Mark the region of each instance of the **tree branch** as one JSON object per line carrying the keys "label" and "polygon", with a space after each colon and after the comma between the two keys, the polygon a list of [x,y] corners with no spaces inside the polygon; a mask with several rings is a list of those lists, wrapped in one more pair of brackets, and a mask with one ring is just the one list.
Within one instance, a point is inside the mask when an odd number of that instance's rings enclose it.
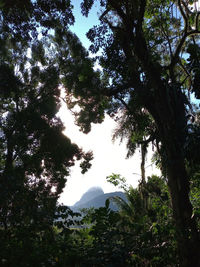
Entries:
{"label": "tree branch", "polygon": [[115,0],[108,0],[108,3],[109,1],[112,7],[113,7],[124,22],[127,22],[127,17],[125,13],[123,11],[118,4],[119,3]]}
{"label": "tree branch", "polygon": [[170,67],[172,69],[173,69],[175,65],[179,60],[179,55],[184,44],[187,37],[198,34],[200,34],[200,30],[196,30],[196,29],[185,33],[180,41],[179,45],[178,45],[174,55],[171,62]]}
{"label": "tree branch", "polygon": [[184,65],[180,62],[179,63],[180,65],[184,72],[185,72],[186,76],[182,83],[181,84],[182,86],[189,77],[190,85],[188,89],[190,90],[192,82],[190,73],[188,72]]}
{"label": "tree branch", "polygon": [[184,20],[185,24],[184,31],[184,35],[182,37],[171,61],[170,67],[173,71],[173,69],[175,65],[178,61],[179,59],[179,55],[187,37],[197,34],[200,34],[200,30],[198,30],[198,18],[200,14],[200,12],[198,12],[196,19],[196,28],[195,30],[191,30],[191,28],[188,32],[188,18],[184,11],[183,10],[181,3],[182,2],[185,8],[190,12],[190,11],[187,7],[184,1],[178,0],[178,3],[179,9]]}
{"label": "tree branch", "polygon": [[138,26],[141,30],[143,22],[144,18],[145,11],[146,7],[146,0],[141,0],[140,8],[139,13],[137,25],[137,28]]}
{"label": "tree branch", "polygon": [[196,19],[195,27],[197,31],[198,30],[199,22],[199,20],[200,12],[197,12]]}
{"label": "tree branch", "polygon": [[116,99],[118,99],[125,107],[129,112],[131,112],[130,108],[126,102],[121,98],[117,96]]}
{"label": "tree branch", "polygon": [[167,40],[168,45],[169,47],[170,57],[172,60],[173,54],[172,49],[170,41],[169,36],[165,31],[162,24],[161,25],[162,31],[164,35]]}
{"label": "tree branch", "polygon": [[182,16],[184,20],[185,26],[184,32],[185,31],[186,33],[188,26],[188,19],[183,9],[181,4],[181,0],[178,0],[178,6]]}

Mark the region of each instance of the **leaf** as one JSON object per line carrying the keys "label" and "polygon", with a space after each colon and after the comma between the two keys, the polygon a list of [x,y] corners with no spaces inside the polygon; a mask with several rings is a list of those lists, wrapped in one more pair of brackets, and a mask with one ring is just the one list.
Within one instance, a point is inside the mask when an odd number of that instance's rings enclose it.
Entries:
{"label": "leaf", "polygon": [[105,205],[106,209],[108,209],[110,204],[110,202],[109,197],[107,200],[106,198]]}

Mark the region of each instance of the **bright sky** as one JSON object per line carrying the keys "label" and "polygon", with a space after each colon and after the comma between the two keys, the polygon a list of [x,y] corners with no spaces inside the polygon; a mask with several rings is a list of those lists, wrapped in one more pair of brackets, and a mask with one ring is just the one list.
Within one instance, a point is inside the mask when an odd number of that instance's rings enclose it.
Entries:
{"label": "bright sky", "polygon": [[[92,167],[83,175],[79,166],[79,162],[77,162],[75,166],[71,168],[71,173],[69,177],[64,191],[59,201],[67,205],[72,205],[81,198],[82,194],[86,192],[90,188],[94,186],[99,186],[103,189],[105,193],[120,190],[106,182],[106,177],[113,173],[120,174],[127,179],[127,183],[131,184],[135,187],[140,177],[140,161],[141,157],[139,151],[130,159],[126,159],[126,147],[125,143],[119,144],[119,141],[112,143],[112,134],[113,130],[116,126],[116,123],[111,119],[107,115],[105,121],[101,124],[93,124],[91,132],[88,134],[83,134],[74,123],[74,119],[70,112],[64,104],[59,113],[66,127],[65,134],[75,143],[82,147],[84,151],[92,150],[94,155],[94,159],[92,162]],[[149,175],[159,172],[151,164],[150,156],[146,163],[146,174]]]}
{"label": "bright sky", "polygon": [[[139,151],[130,159],[126,159],[126,152],[127,154],[125,143],[119,144],[119,140],[112,144],[112,133],[116,125],[114,121],[107,116],[105,120],[102,124],[92,125],[92,129],[90,133],[86,135],[79,131],[79,128],[74,123],[73,117],[63,102],[59,115],[63,121],[66,128],[64,133],[75,143],[84,149],[84,151],[92,150],[94,155],[94,159],[92,162],[92,166],[88,172],[83,175],[79,166],[78,161],[75,166],[71,168],[71,173],[67,181],[65,189],[60,198],[60,202],[68,205],[72,205],[81,198],[82,195],[90,188],[94,186],[101,186],[105,193],[120,190],[106,182],[106,176],[110,175],[113,173],[120,174],[127,179],[127,183],[136,186],[140,177],[140,161],[141,157]],[[76,20],[75,25],[70,29],[76,33],[86,48],[88,48],[90,43],[85,34],[92,26],[98,24],[97,12],[98,8],[97,3],[87,19],[81,15],[79,6],[81,1],[73,0],[74,6],[74,12]],[[150,156],[146,163],[146,175],[156,174],[160,173],[151,164]]]}

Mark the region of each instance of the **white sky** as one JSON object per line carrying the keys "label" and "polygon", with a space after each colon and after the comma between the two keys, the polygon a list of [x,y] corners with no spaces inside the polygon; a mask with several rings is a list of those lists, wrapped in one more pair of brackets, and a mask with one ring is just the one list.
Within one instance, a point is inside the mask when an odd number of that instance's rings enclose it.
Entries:
{"label": "white sky", "polygon": [[[80,162],[77,162],[75,166],[71,168],[71,173],[69,177],[64,191],[59,201],[67,205],[72,205],[81,198],[82,194],[86,192],[90,188],[94,186],[101,186],[105,193],[120,190],[106,182],[106,177],[113,173],[120,174],[127,179],[128,184],[132,184],[135,188],[140,178],[140,152],[136,152],[135,156],[129,159],[125,159],[127,151],[125,143],[119,144],[119,141],[112,143],[112,132],[116,125],[114,121],[106,115],[105,121],[101,124],[93,124],[91,132],[88,134],[83,134],[75,124],[73,117],[65,105],[63,105],[59,113],[66,127],[64,132],[71,140],[73,142],[77,144],[84,149],[84,151],[92,150],[94,155],[94,159],[92,162],[92,167],[83,175],[79,166]],[[149,175],[159,172],[151,164],[150,156],[146,163],[146,174]]]}

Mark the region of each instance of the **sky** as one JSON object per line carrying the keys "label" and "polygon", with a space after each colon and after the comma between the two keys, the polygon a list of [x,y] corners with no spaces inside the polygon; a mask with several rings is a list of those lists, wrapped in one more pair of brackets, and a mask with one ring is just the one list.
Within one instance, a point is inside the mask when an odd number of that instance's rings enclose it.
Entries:
{"label": "sky", "polygon": [[[139,151],[132,157],[126,160],[126,155],[127,151],[125,142],[121,144],[119,139],[113,143],[112,138],[113,131],[116,127],[115,121],[108,116],[107,116],[102,124],[92,124],[92,128],[91,132],[84,135],[74,123],[74,119],[72,115],[65,105],[63,104],[60,110],[59,114],[66,128],[64,132],[71,140],[73,142],[82,147],[84,151],[92,150],[93,152],[94,158],[92,162],[92,167],[83,175],[79,166],[80,162],[78,162],[71,169],[70,175],[67,179],[66,186],[59,201],[67,205],[72,205],[81,198],[81,197],[89,188],[97,186],[101,187],[105,193],[121,190],[106,182],[106,177],[112,174],[112,173],[119,174],[126,178],[128,184],[130,184],[136,187],[140,178],[140,164],[141,156]],[[159,172],[152,164],[150,154],[146,162],[146,175],[159,174]]]}
{"label": "sky", "polygon": [[[83,175],[79,166],[80,162],[78,162],[71,169],[70,175],[67,179],[66,186],[58,202],[68,205],[72,205],[79,200],[84,193],[90,188],[96,186],[100,186],[105,193],[120,190],[107,182],[105,178],[113,173],[120,174],[126,178],[128,184],[136,187],[140,178],[140,164],[141,156],[139,150],[131,159],[126,159],[126,145],[124,141],[121,145],[119,141],[112,142],[112,137],[113,131],[116,127],[116,123],[108,116],[106,116],[104,122],[101,124],[93,124],[91,132],[88,134],[83,134],[74,123],[74,120],[72,115],[63,102],[62,106],[58,114],[61,118],[66,128],[64,132],[71,140],[73,142],[82,147],[84,151],[92,150],[94,155],[94,159],[92,162],[92,167]],[[82,17],[79,6],[81,1],[75,0],[71,2],[74,4],[75,24],[71,29],[72,31],[76,33],[85,47],[88,48],[90,43],[85,34],[92,26],[98,24],[98,20],[97,11],[99,8],[96,3],[88,18]],[[159,172],[151,162],[151,155],[147,158],[146,165],[146,175],[159,174]]]}

